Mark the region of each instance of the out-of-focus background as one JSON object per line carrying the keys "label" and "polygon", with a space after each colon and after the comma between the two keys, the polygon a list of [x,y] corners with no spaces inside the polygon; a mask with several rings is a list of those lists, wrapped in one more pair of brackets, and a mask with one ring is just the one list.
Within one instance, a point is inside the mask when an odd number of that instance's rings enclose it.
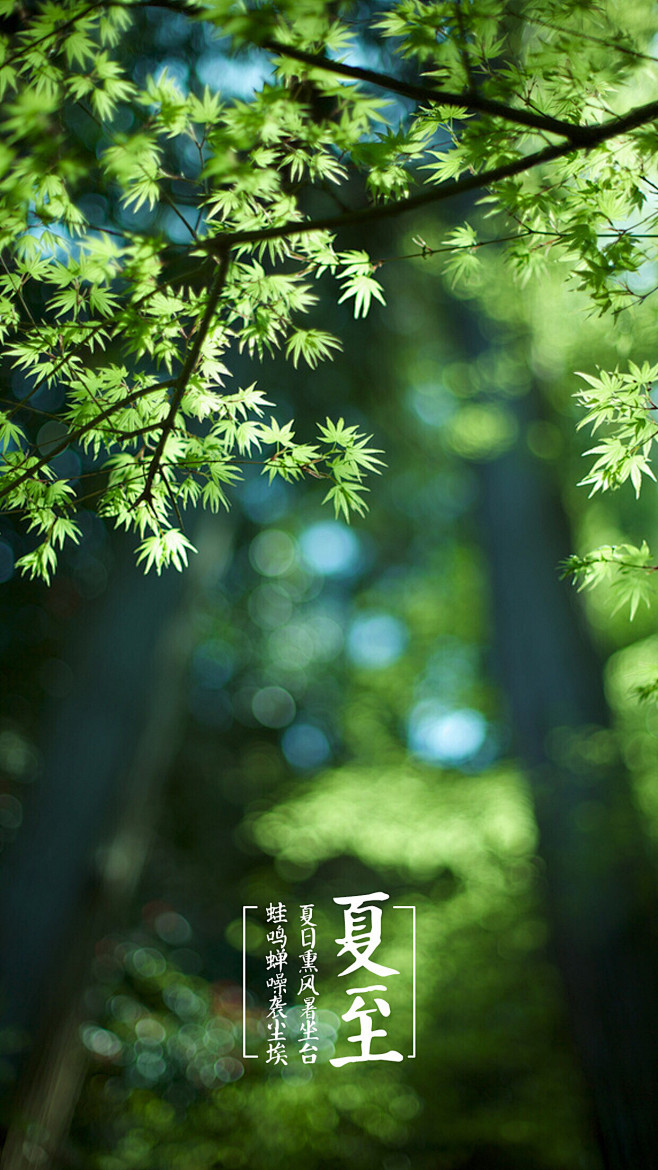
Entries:
{"label": "out-of-focus background", "polygon": [[[446,225],[429,214],[344,241],[381,259],[388,304],[355,323],[348,308],[322,301],[316,313],[344,340],[344,353],[310,374],[265,361],[262,380],[276,388],[279,420],[294,416],[301,436],[329,412],[373,434],[388,466],[371,490],[369,515],[349,527],[321,507],[324,486],[269,484],[256,467],[236,490],[228,516],[188,519],[199,552],[187,574],[145,578],[133,566],[132,546],[88,513],[83,545],[69,553],[51,588],[21,580],[12,567],[27,538],[7,523],[0,544],[3,667],[0,736],[0,828],[4,877],[0,1077],[5,1091],[6,1167],[118,1170],[306,1167],[345,1170],[600,1170],[600,1133],[625,1130],[619,1100],[636,1097],[655,1058],[654,952],[657,710],[635,696],[656,660],[655,618],[642,609],[632,623],[604,589],[584,597],[558,575],[562,558],[631,530],[649,538],[657,528],[655,505],[623,491],[603,500],[587,498],[573,371],[650,355],[655,323],[652,303],[611,330],[592,317],[560,274],[516,286],[495,249],[452,293],[435,258],[403,260],[413,234],[436,242]],[[332,1067],[345,1033],[335,959],[333,898],[376,889],[417,908],[417,1055],[415,1061]],[[320,979],[320,1055],[315,1066],[266,1064],[265,930],[255,916],[247,933],[249,1042],[259,1061],[242,1058],[242,905],[314,903],[319,937],[334,958]],[[263,80],[260,58],[231,63],[203,31],[164,11],[144,16],[158,58],[134,57],[140,76],[163,66],[184,85],[199,82],[240,97]],[[386,917],[390,951],[408,971],[408,920]],[[398,1004],[396,1026],[409,1029],[408,1005]],[[43,410],[56,408],[56,390],[40,392]],[[124,215],[98,199],[96,218]],[[158,225],[176,238],[175,216]]]}

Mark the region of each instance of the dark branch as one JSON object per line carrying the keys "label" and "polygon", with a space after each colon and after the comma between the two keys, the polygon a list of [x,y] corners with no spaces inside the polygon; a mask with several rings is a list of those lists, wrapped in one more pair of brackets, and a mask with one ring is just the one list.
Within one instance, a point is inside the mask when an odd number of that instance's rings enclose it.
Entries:
{"label": "dark branch", "polygon": [[[527,128],[559,135],[575,143],[580,141],[581,128],[576,124],[526,109],[520,109],[481,95],[473,89],[465,93],[456,93],[429,86],[417,85],[371,69],[347,65],[275,40],[264,40],[257,45],[281,56],[285,56],[315,68],[319,68],[337,75],[365,82],[398,94],[414,101],[464,108],[504,119]],[[183,7],[178,0],[136,0],[132,7],[159,7],[207,20],[208,14],[204,8],[191,3]]]}
{"label": "dark branch", "polygon": [[560,135],[575,143],[580,140],[581,128],[576,124],[531,111],[517,108],[484,96],[474,91],[458,93],[406,82],[386,74],[362,67],[352,66],[275,41],[266,41],[262,46],[272,52],[337,75],[365,82],[398,94],[414,101],[463,108],[498,117],[528,128]]}
{"label": "dark branch", "polygon": [[209,291],[206,308],[175,383],[168,414],[162,425],[160,436],[150,460],[144,488],[138,501],[143,500],[150,502],[153,482],[158,471],[166,443],[175,425],[176,417],[190,377],[193,372],[211,324],[213,316],[225,285],[230,261],[230,250],[226,245],[219,248],[219,261],[217,273]]}
{"label": "dark branch", "polygon": [[172,381],[168,380],[138,390],[124,398],[111,404],[86,423],[78,427],[69,435],[64,438],[45,455],[15,478],[10,475],[17,468],[13,468],[5,476],[5,482],[0,483],[0,498],[10,493],[48,464],[55,456],[61,453],[69,446],[72,441],[78,441],[87,433],[97,428],[98,424],[108,418],[117,411],[128,407],[138,400],[150,394],[166,389],[172,385]]}
{"label": "dark branch", "polygon": [[535,153],[476,175],[470,175],[414,196],[384,204],[371,205],[353,210],[341,216],[333,216],[305,222],[290,221],[277,227],[238,231],[214,237],[204,242],[200,245],[214,251],[247,243],[256,243],[278,238],[307,235],[322,230],[335,231],[348,227],[392,217],[484,187],[528,170],[543,163],[552,161],[572,151],[573,147],[562,144],[549,147]]}
{"label": "dark branch", "polygon": [[456,0],[455,5],[455,11],[457,23],[461,38],[460,53],[466,76],[471,91],[476,92],[476,82],[470,57],[467,33],[461,4],[461,0]]}
{"label": "dark branch", "polygon": [[580,40],[587,41],[638,60],[654,62],[658,61],[657,57],[631,48],[622,44],[617,40],[612,40],[579,30],[570,29],[556,24],[544,18],[519,11],[509,7],[509,14],[524,23],[536,25],[568,36],[572,36]]}
{"label": "dark branch", "polygon": [[317,231],[337,231],[343,228],[390,218],[473,191],[484,189],[493,184],[526,172],[538,166],[558,159],[578,150],[588,151],[607,141],[658,118],[658,101],[654,101],[604,123],[581,126],[578,131],[579,141],[555,144],[512,161],[479,173],[466,175],[452,182],[448,182],[417,195],[383,204],[367,206],[353,210],[343,215],[302,222],[290,221],[276,227],[229,232],[202,242],[201,246],[215,253],[247,243],[257,243],[286,237],[307,235]]}

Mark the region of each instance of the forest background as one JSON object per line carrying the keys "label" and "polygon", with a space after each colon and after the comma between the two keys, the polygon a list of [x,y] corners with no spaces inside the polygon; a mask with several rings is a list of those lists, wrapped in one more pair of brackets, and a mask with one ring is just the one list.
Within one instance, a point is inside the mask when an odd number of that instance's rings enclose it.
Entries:
{"label": "forest background", "polygon": [[[653,5],[405,3],[397,5],[3,5],[3,500],[3,713],[0,734],[6,1167],[336,1167],[583,1168],[655,1166],[657,1145],[656,756],[655,514],[651,462],[654,434],[656,56]],[[332,970],[327,973],[318,1066],[255,1067],[242,1059],[242,905],[315,902],[323,936],[333,941],[332,898],[379,889],[418,908],[418,1053],[414,1063],[334,1069],[343,1002]],[[264,930],[249,930],[251,1040],[265,1037]],[[408,964],[407,926],[390,918],[391,954]],[[560,569],[594,590],[577,594]]]}

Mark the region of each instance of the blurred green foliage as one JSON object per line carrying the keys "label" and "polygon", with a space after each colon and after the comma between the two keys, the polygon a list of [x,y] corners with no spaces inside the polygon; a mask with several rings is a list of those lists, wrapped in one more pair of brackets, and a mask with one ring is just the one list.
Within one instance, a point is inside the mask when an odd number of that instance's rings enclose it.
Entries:
{"label": "blurred green foliage", "polygon": [[[118,965],[137,1011],[166,1028],[159,1074],[150,1080],[139,1071],[134,1023],[115,1062],[95,1055],[74,1128],[75,1148],[101,1168],[289,1164],[383,1167],[598,1167],[585,1097],[565,1018],[562,986],[550,950],[535,825],[527,786],[510,751],[510,727],[489,669],[490,599],[473,510],[478,491],[468,460],[495,459],[506,447],[496,426],[467,454],[448,423],[469,405],[500,411],[529,388],[529,349],[543,343],[524,320],[526,301],[506,285],[506,322],[496,323],[481,354],[468,359],[450,322],[460,305],[426,295],[431,274],[413,274],[393,301],[388,342],[359,350],[359,363],[337,367],[355,419],[366,405],[379,433],[396,432],[397,452],[367,524],[352,529],[319,519],[313,496],[265,495],[247,484],[229,566],[207,585],[189,686],[190,727],[170,784],[157,847],[142,890],[147,907],[154,897],[188,916],[196,930],[181,973],[169,959],[158,980],[181,985],[200,997],[193,1044],[187,1022],[162,1008],[162,996]],[[241,904],[316,902],[324,954],[318,1005],[330,1014],[330,1030],[347,1004],[336,977],[332,897],[384,888],[395,903],[416,905],[418,916],[418,1056],[400,1066],[333,1069],[330,1045],[312,1071],[292,1057],[284,1072],[247,1060],[241,1078],[199,1083],[196,1061],[212,1062],[205,1037],[227,1014],[212,995],[212,979],[229,980],[236,1003],[240,992]],[[530,443],[543,463],[572,459],[553,385],[535,428],[510,440]],[[253,923],[248,938],[251,1038],[262,1045],[265,1003],[264,936]],[[118,987],[116,971],[93,992],[94,1026],[120,1032],[111,1008]],[[389,959],[409,972],[408,934],[401,918],[389,918]],[[590,730],[591,752],[615,752],[610,733]],[[180,1031],[189,1038],[187,1071],[173,1065]],[[361,404],[373,370],[390,390]],[[153,933],[134,935],[130,945],[168,951]],[[240,1062],[240,1012],[230,1021],[234,1047],[227,1056]],[[408,1035],[408,1003],[395,1003],[396,1026]],[[577,752],[576,736],[564,734],[561,750]],[[482,289],[481,321],[486,325],[487,290]],[[597,507],[582,492],[575,506]]]}

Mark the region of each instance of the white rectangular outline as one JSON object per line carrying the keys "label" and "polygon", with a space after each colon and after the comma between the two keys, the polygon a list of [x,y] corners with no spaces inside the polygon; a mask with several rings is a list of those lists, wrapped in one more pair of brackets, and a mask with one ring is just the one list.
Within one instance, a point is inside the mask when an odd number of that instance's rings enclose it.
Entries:
{"label": "white rectangular outline", "polygon": [[407,1059],[416,1059],[416,950],[416,906],[401,906],[395,905],[391,908],[398,909],[412,910],[412,1051],[407,1057]]}
{"label": "white rectangular outline", "polygon": [[247,1001],[247,968],[246,945],[246,914],[248,910],[254,909],[258,909],[257,905],[242,906],[242,987],[243,993],[242,1016],[242,1026],[243,1030],[242,1045],[242,1055],[243,1059],[257,1059],[259,1054],[248,1054],[245,1049],[247,1032],[246,1023]]}

